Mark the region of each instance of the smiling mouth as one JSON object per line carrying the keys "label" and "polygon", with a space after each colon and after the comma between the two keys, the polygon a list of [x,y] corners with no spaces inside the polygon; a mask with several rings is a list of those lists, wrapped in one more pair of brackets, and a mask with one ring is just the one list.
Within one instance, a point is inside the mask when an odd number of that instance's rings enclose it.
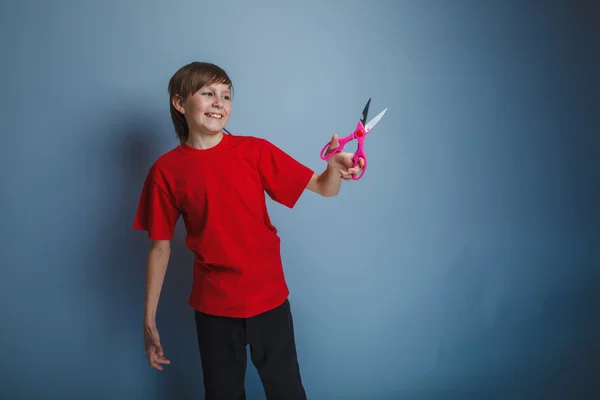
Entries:
{"label": "smiling mouth", "polygon": [[222,115],[213,113],[205,113],[205,115],[211,118],[220,119],[224,118],[223,117]]}

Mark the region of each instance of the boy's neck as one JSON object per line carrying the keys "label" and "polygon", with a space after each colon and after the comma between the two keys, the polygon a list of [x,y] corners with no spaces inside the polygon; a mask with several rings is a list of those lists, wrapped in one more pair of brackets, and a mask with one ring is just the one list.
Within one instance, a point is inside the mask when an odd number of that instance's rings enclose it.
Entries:
{"label": "boy's neck", "polygon": [[217,145],[222,139],[224,134],[222,131],[217,134],[203,134],[190,132],[190,133],[186,142],[190,147],[197,149],[204,150],[209,149]]}

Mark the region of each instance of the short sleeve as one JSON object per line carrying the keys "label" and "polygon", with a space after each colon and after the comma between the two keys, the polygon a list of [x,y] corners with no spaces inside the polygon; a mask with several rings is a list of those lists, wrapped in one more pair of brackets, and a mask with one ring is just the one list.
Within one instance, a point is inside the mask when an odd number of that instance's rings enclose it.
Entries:
{"label": "short sleeve", "polygon": [[164,183],[164,179],[155,164],[150,170],[145,180],[142,190],[133,226],[134,230],[142,230],[148,232],[149,239],[156,240],[170,240],[174,235],[175,227],[181,211],[176,207],[174,200],[169,194]]}
{"label": "short sleeve", "polygon": [[314,171],[302,164],[280,149],[265,139],[261,139],[259,169],[263,187],[269,196],[275,201],[292,209],[307,186],[314,173]]}

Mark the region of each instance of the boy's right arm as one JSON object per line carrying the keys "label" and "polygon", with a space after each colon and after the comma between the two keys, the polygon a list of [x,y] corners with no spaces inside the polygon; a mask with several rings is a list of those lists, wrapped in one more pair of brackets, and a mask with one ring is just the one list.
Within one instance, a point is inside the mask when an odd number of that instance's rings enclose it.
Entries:
{"label": "boy's right arm", "polygon": [[160,343],[160,339],[156,325],[156,312],[170,256],[170,240],[153,240],[150,247],[148,255],[146,277],[145,300],[144,320],[143,325],[146,351],[150,365],[159,370],[163,370],[161,364],[168,364],[171,362],[164,357],[164,352]]}
{"label": "boy's right arm", "polygon": [[144,319],[145,323],[155,324],[156,320],[156,313],[159,299],[170,256],[170,240],[152,240],[148,255],[146,273],[145,304]]}

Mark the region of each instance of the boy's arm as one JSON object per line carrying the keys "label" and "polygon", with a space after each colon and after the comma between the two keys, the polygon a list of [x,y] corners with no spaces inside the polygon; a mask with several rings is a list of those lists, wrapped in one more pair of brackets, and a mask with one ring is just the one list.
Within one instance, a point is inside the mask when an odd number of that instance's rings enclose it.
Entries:
{"label": "boy's arm", "polygon": [[162,364],[170,364],[170,362],[164,355],[164,351],[160,342],[160,338],[156,324],[156,313],[159,299],[170,255],[170,240],[153,240],[151,246],[148,256],[145,298],[145,305],[143,327],[145,348],[148,359],[150,365],[158,370],[163,370]]}
{"label": "boy's arm", "polygon": [[324,172],[320,174],[314,173],[307,186],[308,189],[324,197],[331,197],[335,196],[339,193],[343,179],[341,174],[335,168],[328,164]]}
{"label": "boy's arm", "polygon": [[153,240],[148,255],[146,274],[145,300],[144,321],[144,327],[152,327],[156,325],[156,313],[160,295],[170,256],[170,240]]}

